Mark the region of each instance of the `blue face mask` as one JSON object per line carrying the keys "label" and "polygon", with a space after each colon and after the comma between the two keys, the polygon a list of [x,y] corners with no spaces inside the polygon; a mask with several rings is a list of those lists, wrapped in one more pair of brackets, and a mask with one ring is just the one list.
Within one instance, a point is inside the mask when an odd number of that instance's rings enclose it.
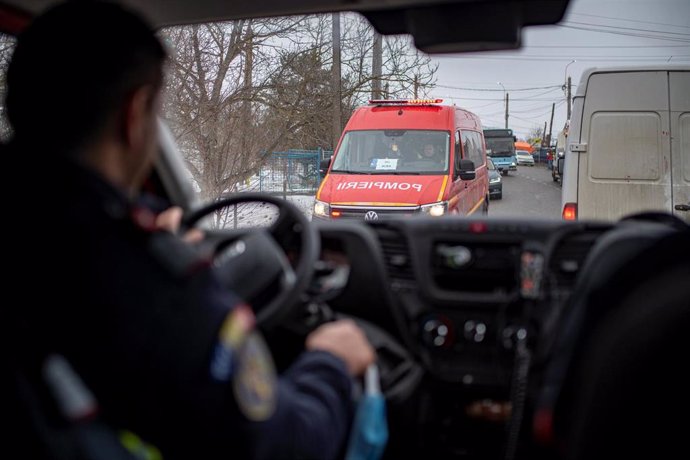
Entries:
{"label": "blue face mask", "polygon": [[381,458],[387,443],[388,435],[385,399],[381,392],[377,365],[371,365],[366,369],[364,393],[359,401],[349,441],[346,460],[377,460]]}

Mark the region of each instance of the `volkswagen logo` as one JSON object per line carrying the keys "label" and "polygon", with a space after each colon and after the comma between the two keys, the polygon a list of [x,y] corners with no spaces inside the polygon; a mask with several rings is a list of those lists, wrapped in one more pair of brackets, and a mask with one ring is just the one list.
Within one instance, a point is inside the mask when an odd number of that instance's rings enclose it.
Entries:
{"label": "volkswagen logo", "polygon": [[365,222],[366,221],[369,221],[378,220],[378,215],[376,212],[372,211],[367,211],[364,217]]}

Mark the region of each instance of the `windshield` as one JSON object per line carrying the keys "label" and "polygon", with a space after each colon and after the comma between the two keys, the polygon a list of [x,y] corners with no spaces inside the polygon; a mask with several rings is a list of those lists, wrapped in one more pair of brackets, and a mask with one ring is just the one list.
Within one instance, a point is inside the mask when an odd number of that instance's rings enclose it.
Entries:
{"label": "windshield", "polygon": [[351,131],[346,133],[339,149],[335,156],[332,172],[374,174],[442,174],[448,172],[449,164],[449,133],[442,131],[414,130],[367,130],[365,131]]}
{"label": "windshield", "polygon": [[[447,190],[456,178],[449,153],[452,149],[482,168],[484,157],[493,157],[496,169],[508,177],[502,199],[490,202],[489,216],[535,217],[561,220],[564,203],[576,200],[580,209],[608,210],[601,218],[609,221],[639,205],[628,201],[654,195],[645,207],[670,211],[688,204],[688,123],[687,108],[674,101],[661,101],[659,106],[679,108],[668,129],[645,117],[644,129],[637,127],[642,115],[621,116],[609,106],[583,118],[583,80],[589,69],[632,66],[685,67],[690,63],[688,44],[690,2],[683,0],[638,0],[626,2],[626,11],[619,11],[621,1],[571,0],[563,20],[553,26],[524,28],[520,49],[469,53],[427,54],[417,51],[410,36],[380,36],[362,15],[349,13],[272,17],[165,27],[158,34],[170,50],[165,80],[162,115],[187,167],[186,177],[203,203],[232,194],[260,192],[279,196],[297,204],[310,218],[328,170],[335,174],[400,175],[449,175]],[[342,133],[350,118],[371,99],[416,99],[443,99],[442,105],[455,106],[474,114],[481,124],[476,133],[504,132],[502,137],[471,138],[442,126],[394,131],[375,129]],[[580,135],[589,132],[593,137],[582,144],[619,147],[602,156],[569,154],[569,137],[575,125]],[[654,189],[614,193],[631,198],[624,203],[598,199],[630,180],[636,182],[654,183]],[[0,34],[0,93],[4,92],[4,73],[15,39]],[[516,154],[515,142],[532,146],[534,166],[509,158]],[[672,87],[678,76],[669,76],[671,85],[653,93],[681,98],[688,90]],[[10,132],[0,94],[0,139],[8,139]],[[679,141],[663,149],[663,132],[677,132]],[[427,138],[434,146],[434,162],[421,156]],[[631,95],[613,98],[621,106],[632,106]],[[557,153],[563,153],[563,174],[559,174]],[[575,187],[586,180],[592,190],[581,191]],[[612,90],[624,87],[614,81],[605,85]],[[670,113],[653,115],[667,121]],[[574,170],[589,177],[572,177]],[[375,195],[362,201],[379,202]],[[615,137],[605,136],[616,126]],[[581,118],[571,120],[575,109]],[[585,195],[591,202],[577,201]]]}
{"label": "windshield", "polygon": [[487,154],[491,156],[510,155],[514,155],[514,142],[512,138],[486,138]]}

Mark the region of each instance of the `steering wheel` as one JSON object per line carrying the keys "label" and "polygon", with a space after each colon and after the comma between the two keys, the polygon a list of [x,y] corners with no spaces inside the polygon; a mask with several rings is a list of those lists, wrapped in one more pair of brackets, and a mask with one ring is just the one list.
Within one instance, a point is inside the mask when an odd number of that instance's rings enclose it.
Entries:
{"label": "steering wheel", "polygon": [[[300,210],[288,201],[264,193],[242,193],[218,200],[191,213],[183,222],[183,228],[192,228],[203,218],[220,209],[248,202],[269,203],[278,209],[278,218],[268,229],[256,228],[239,231],[223,231],[209,238],[214,256],[214,264],[222,279],[223,283],[243,299],[251,303],[256,315],[257,326],[265,330],[271,329],[298,307],[298,300],[309,284],[319,252],[319,240],[315,229]],[[286,250],[284,241],[298,238],[298,251],[293,265]],[[275,296],[270,292],[278,283],[279,288]]]}

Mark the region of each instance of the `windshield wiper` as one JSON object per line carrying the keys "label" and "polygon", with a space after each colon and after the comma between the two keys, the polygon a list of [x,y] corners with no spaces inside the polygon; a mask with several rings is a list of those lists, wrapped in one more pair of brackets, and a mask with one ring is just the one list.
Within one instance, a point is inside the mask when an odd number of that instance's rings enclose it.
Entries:
{"label": "windshield wiper", "polygon": [[364,175],[420,175],[420,172],[413,172],[391,171],[375,171],[371,172],[348,170],[342,170],[331,170],[331,173],[355,174]]}
{"label": "windshield wiper", "polygon": [[362,171],[346,170],[331,170],[332,173],[336,173],[355,174],[360,174],[365,175],[372,174],[369,172]]}

